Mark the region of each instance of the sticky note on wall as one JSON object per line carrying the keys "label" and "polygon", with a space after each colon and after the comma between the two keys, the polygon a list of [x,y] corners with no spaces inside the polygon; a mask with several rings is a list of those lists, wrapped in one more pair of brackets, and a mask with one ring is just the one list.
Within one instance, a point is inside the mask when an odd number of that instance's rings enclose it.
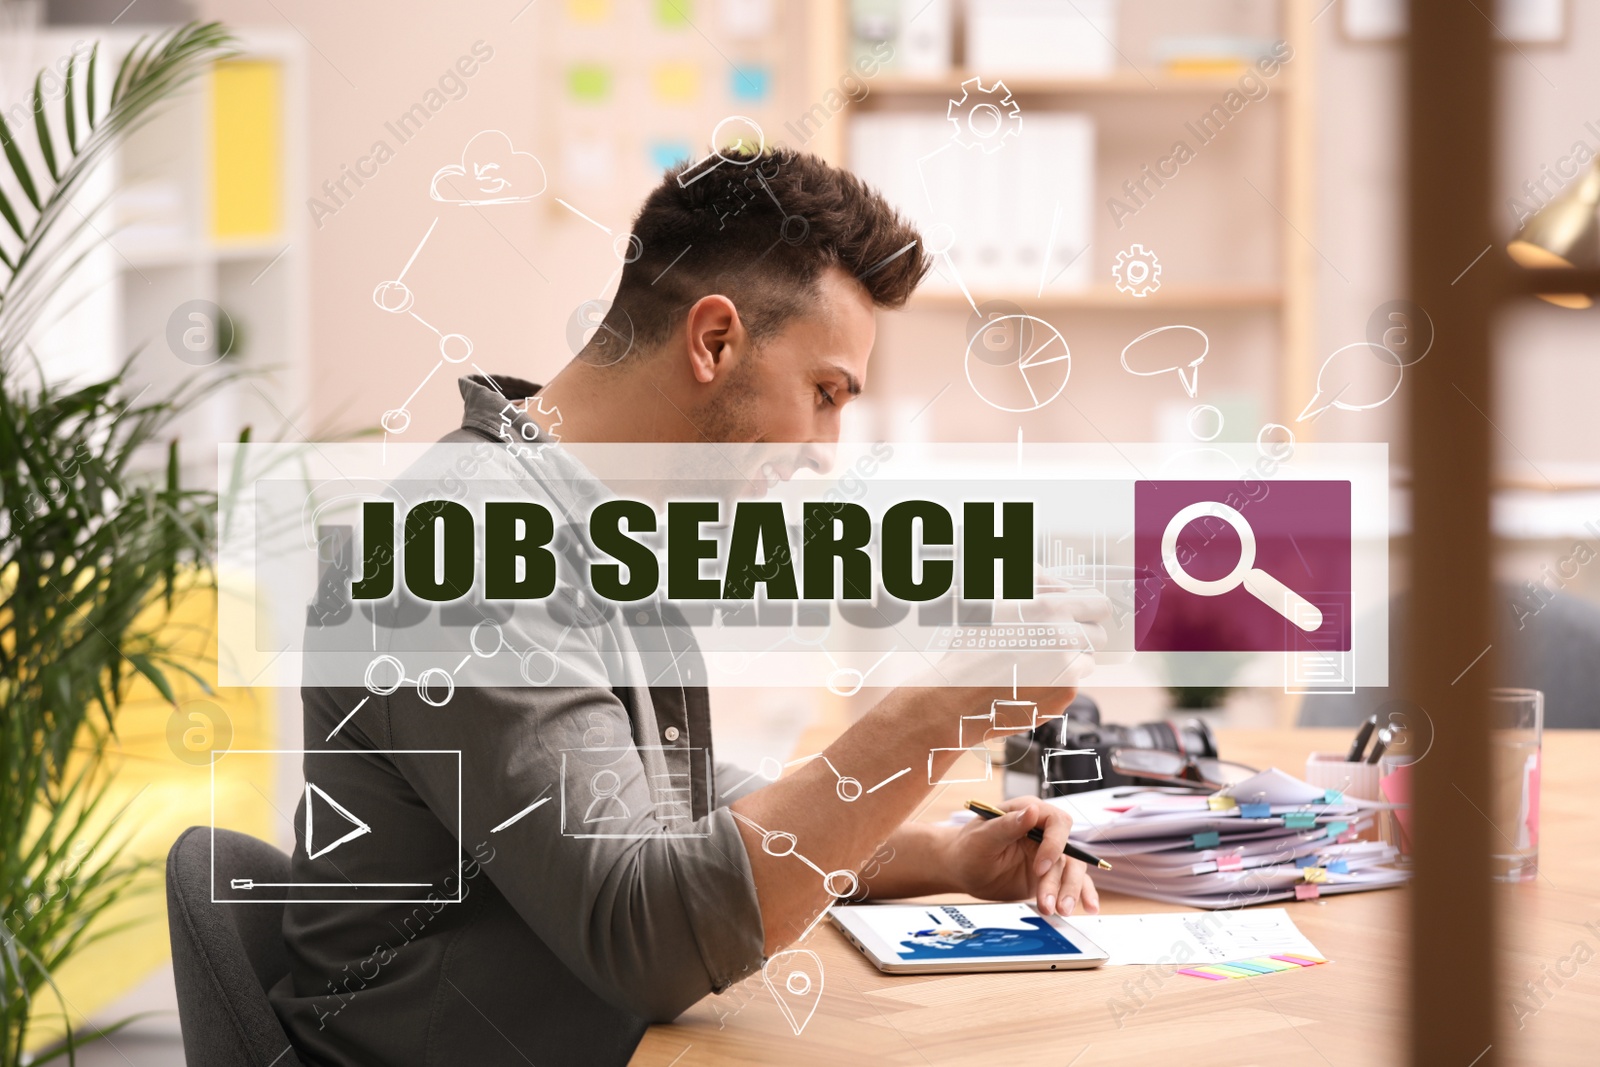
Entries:
{"label": "sticky note on wall", "polygon": [[653,168],[662,171],[670,169],[691,158],[693,153],[690,143],[686,141],[669,140],[652,142],[649,147],[649,157]]}
{"label": "sticky note on wall", "polygon": [[616,176],[616,162],[614,146],[609,138],[602,134],[588,137],[576,137],[562,144],[560,152],[563,173],[565,180],[574,186],[602,187],[610,185]]}
{"label": "sticky note on wall", "polygon": [[566,9],[569,19],[576,24],[604,22],[610,15],[610,0],[566,0]]}
{"label": "sticky note on wall", "polygon": [[281,228],[282,134],[282,73],[277,61],[233,60],[217,63],[211,74],[212,176],[211,233],[216,239],[270,238]]}
{"label": "sticky note on wall", "polygon": [[610,69],[600,64],[578,64],[568,68],[567,77],[568,94],[575,100],[586,103],[595,103],[603,101],[609,96],[611,85]]}
{"label": "sticky note on wall", "polygon": [[692,102],[699,93],[699,70],[697,64],[686,62],[659,63],[652,69],[651,84],[654,95],[663,102],[678,104]]}
{"label": "sticky note on wall", "polygon": [[672,28],[681,28],[690,24],[692,16],[692,0],[655,0],[655,19],[661,26]]}
{"label": "sticky note on wall", "polygon": [[729,93],[734,100],[744,102],[760,102],[766,100],[771,94],[771,73],[769,68],[760,64],[742,64],[729,72]]}

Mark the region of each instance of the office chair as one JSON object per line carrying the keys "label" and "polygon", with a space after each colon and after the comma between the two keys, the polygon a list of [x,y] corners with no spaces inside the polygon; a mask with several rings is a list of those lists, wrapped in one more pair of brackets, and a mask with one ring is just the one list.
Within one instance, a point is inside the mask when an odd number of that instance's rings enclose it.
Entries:
{"label": "office chair", "polygon": [[[218,904],[211,903],[211,830],[206,827],[192,827],[179,836],[169,853],[166,870],[171,943],[185,1057],[190,1067],[303,1067],[268,1001],[266,990],[290,970],[281,932],[283,905],[270,903]],[[271,872],[271,881],[289,881],[290,859],[275,848],[246,834],[217,828],[214,839],[218,857],[230,869],[247,868]]]}
{"label": "office chair", "polygon": [[[1572,593],[1562,592],[1542,605],[1509,583],[1497,583],[1494,592],[1495,646],[1505,685],[1539,689],[1545,693],[1545,728],[1600,728],[1600,608]],[[1354,726],[1388,702],[1402,697],[1407,627],[1410,615],[1408,594],[1395,595],[1389,606],[1389,686],[1361,690],[1353,694],[1308,695],[1302,704],[1299,719],[1300,726]],[[1475,668],[1461,680],[1487,686],[1487,676]],[[1461,662],[1465,667],[1472,654],[1464,651]]]}

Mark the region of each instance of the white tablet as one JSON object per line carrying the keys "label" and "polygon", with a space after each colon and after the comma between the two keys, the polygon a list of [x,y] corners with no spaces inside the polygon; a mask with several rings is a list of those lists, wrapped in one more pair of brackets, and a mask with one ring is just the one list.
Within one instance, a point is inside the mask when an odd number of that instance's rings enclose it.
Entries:
{"label": "white tablet", "polygon": [[926,973],[1080,969],[1099,967],[1109,956],[1064,919],[1041,916],[1031,903],[1002,903],[994,904],[856,905],[836,906],[829,912],[837,927],[884,972],[909,974]]}

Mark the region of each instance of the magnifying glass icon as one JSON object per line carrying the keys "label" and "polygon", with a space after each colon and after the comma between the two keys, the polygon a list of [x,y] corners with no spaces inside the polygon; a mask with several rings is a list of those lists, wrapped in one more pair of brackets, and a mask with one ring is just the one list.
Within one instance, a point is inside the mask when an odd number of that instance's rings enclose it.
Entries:
{"label": "magnifying glass icon", "polygon": [[[1199,596],[1220,596],[1242,586],[1257,599],[1304,631],[1311,632],[1320,629],[1324,616],[1319,609],[1275,577],[1255,567],[1257,545],[1253,530],[1242,514],[1234,508],[1216,501],[1202,501],[1187,506],[1177,512],[1167,524],[1161,542],[1162,563],[1173,582],[1186,591]],[[1226,576],[1213,580],[1198,579],[1186,572],[1177,556],[1177,539],[1189,522],[1206,517],[1219,518],[1233,528],[1240,540],[1240,559]]]}

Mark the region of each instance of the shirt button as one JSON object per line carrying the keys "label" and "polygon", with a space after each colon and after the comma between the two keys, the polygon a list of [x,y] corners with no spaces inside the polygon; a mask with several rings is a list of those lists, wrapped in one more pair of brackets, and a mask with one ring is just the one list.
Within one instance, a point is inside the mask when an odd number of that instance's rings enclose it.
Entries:
{"label": "shirt button", "polygon": [[680,732],[675,726],[670,726],[665,729],[664,734],[665,739],[669,742],[674,742],[680,737]]}

